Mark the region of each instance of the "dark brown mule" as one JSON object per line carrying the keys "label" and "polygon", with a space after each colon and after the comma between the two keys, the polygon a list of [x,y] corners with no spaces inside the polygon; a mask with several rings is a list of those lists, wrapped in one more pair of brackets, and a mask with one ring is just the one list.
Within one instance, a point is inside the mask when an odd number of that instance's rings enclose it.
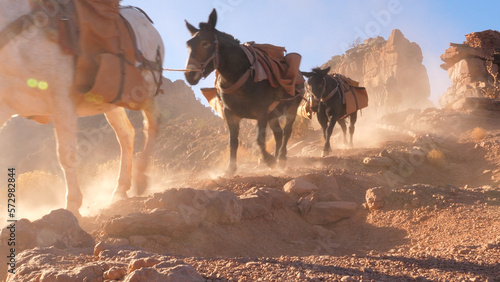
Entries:
{"label": "dark brown mule", "polygon": [[[280,87],[273,88],[267,80],[256,82],[250,77],[236,90],[229,93],[219,93],[223,104],[223,114],[229,129],[230,138],[229,142],[230,148],[230,157],[227,174],[232,175],[237,169],[236,161],[240,120],[244,118],[257,120],[257,142],[260,148],[263,159],[268,166],[274,166],[277,157],[282,163],[286,161],[287,143],[292,131],[292,126],[296,116],[297,107],[300,103],[303,92],[303,84],[296,89],[301,89],[294,100]],[[199,23],[199,30],[186,21],[187,28],[193,36],[187,43],[190,52],[185,74],[186,80],[192,85],[196,85],[202,77],[206,77],[216,69],[219,74],[222,88],[229,88],[239,81],[251,66],[250,62],[240,46],[240,42],[230,35],[219,31],[215,29],[217,16],[215,8],[210,15],[207,23]],[[276,143],[275,157],[268,153],[265,148],[265,139],[266,129],[268,122],[272,130]],[[278,120],[281,115],[286,115],[286,123],[283,130]],[[270,112],[271,105],[278,100],[278,106]]]}
{"label": "dark brown mule", "polygon": [[[308,78],[307,83],[309,87],[313,100],[316,104],[316,109],[318,121],[322,127],[325,141],[322,156],[328,156],[331,151],[330,142],[331,135],[336,122],[338,122],[342,129],[344,137],[344,144],[347,144],[346,131],[347,129],[345,121],[346,117],[341,119],[346,113],[346,105],[343,103],[340,91],[341,87],[339,85],[338,81],[329,75],[330,67],[324,69],[316,68],[311,72],[302,72],[303,75]],[[353,136],[355,128],[355,124],[357,119],[357,111],[356,111],[349,115],[350,119],[349,131],[350,135],[349,147],[353,148]]]}

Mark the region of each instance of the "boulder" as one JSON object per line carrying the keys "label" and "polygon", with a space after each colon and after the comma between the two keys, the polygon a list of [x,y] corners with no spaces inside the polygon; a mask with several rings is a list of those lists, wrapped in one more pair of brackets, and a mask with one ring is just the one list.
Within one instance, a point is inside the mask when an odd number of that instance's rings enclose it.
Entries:
{"label": "boulder", "polygon": [[183,213],[175,211],[163,210],[157,210],[147,213],[136,213],[111,219],[104,225],[104,232],[110,236],[127,238],[134,235],[144,235],[165,234],[172,237],[178,237],[183,235],[197,227],[204,219],[205,213],[199,211],[193,208],[187,208],[187,205]]}
{"label": "boulder", "polygon": [[235,194],[229,191],[223,190],[225,191],[213,191],[209,200],[209,206],[208,206],[206,219],[211,222],[219,223],[224,224],[236,224],[241,220],[243,209],[242,203]]}
{"label": "boulder", "polygon": [[283,208],[285,195],[283,191],[271,188],[262,187],[262,188],[253,187],[244,194],[239,197],[243,207],[242,216],[243,219],[249,219],[258,217],[266,215],[272,212],[273,209],[278,209]]}
{"label": "boulder", "polygon": [[383,207],[385,203],[385,198],[387,197],[388,193],[387,189],[383,187],[374,187],[376,188],[371,188],[366,191],[365,197],[366,203],[366,207],[371,210],[377,210],[383,208]]}
{"label": "boulder", "polygon": [[312,205],[310,211],[305,217],[308,222],[312,224],[322,225],[337,222],[343,219],[348,218],[353,215],[356,211],[358,205],[354,202],[336,201],[329,202],[318,202]]}
{"label": "boulder", "polygon": [[302,216],[306,216],[309,212],[313,204],[315,204],[318,200],[318,196],[317,198],[316,193],[313,192],[306,196],[299,199],[298,203],[297,201],[299,211]]}
{"label": "boulder", "polygon": [[[44,247],[55,246],[60,249],[92,247],[94,244],[94,240],[91,235],[86,232],[79,226],[77,218],[69,211],[64,209],[53,210],[50,214],[44,216],[40,219],[32,222],[26,219],[21,219],[15,223],[16,235],[16,248],[18,252],[35,247]],[[7,239],[10,234],[9,228],[7,227],[2,229],[0,236],[3,245],[8,245]]]}
{"label": "boulder", "polygon": [[140,282],[144,281],[157,282],[163,282],[186,281],[192,281],[194,282],[199,281],[201,282],[206,280],[190,265],[183,264],[172,267],[164,268],[151,267],[143,268],[134,271],[125,277],[124,281],[129,282]]}
{"label": "boulder", "polygon": [[337,201],[341,200],[339,188],[336,180],[334,176],[330,176],[323,174],[311,173],[313,174],[308,174],[301,176],[296,179],[304,180],[311,183],[315,185],[319,188],[316,194],[318,201]]}

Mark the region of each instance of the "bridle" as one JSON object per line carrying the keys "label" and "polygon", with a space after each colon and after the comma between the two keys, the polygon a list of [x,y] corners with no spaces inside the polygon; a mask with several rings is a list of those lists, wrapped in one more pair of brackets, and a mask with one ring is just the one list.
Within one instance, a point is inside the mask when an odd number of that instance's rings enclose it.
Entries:
{"label": "bridle", "polygon": [[215,39],[213,43],[215,47],[213,52],[204,62],[200,63],[195,59],[191,57],[188,60],[188,65],[192,64],[193,65],[197,67],[197,69],[189,69],[190,72],[198,72],[202,73],[204,79],[205,78],[210,74],[203,75],[207,67],[210,63],[213,63],[214,70],[216,70],[219,64],[219,42],[217,36],[214,34]]}
{"label": "bridle", "polygon": [[312,94],[311,97],[315,100],[319,102],[324,103],[333,97],[339,90],[339,83],[336,84],[338,85],[324,97],[326,90],[327,86],[326,79],[323,75],[323,83],[321,94],[319,98],[316,97],[316,96],[310,87],[309,83],[307,83],[307,90]]}

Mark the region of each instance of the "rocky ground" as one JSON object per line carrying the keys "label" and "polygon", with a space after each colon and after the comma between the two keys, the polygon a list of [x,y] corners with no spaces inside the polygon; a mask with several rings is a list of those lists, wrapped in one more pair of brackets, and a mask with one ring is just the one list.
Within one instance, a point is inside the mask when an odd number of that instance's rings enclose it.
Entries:
{"label": "rocky ground", "polygon": [[[182,132],[182,124],[167,125],[178,131],[170,142],[181,147],[174,149],[164,144],[158,150],[171,153],[165,160],[168,172],[177,170],[187,162],[192,163],[193,170],[184,170],[147,196],[130,198],[102,209],[98,214],[77,219],[66,210],[56,210],[38,220],[22,220],[17,223],[17,239],[20,244],[16,267],[17,274],[6,276],[7,281],[340,281],[500,281],[500,131],[497,113],[481,111],[470,113],[429,109],[404,111],[387,116],[376,124],[360,124],[355,137],[357,149],[345,149],[337,145],[330,157],[320,158],[321,143],[316,136],[295,139],[290,145],[290,156],[286,169],[269,169],[261,166],[252,156],[250,145],[240,158],[238,174],[231,178],[221,177],[217,167],[209,172],[201,169],[211,157],[226,161],[219,155],[226,147],[206,146],[210,139],[225,140],[224,128],[215,123],[211,126],[199,126],[196,131]],[[8,229],[2,229],[1,239],[5,243],[9,235]],[[183,157],[175,160],[173,150],[182,151]],[[185,140],[199,140],[194,145]],[[7,264],[2,256],[1,265]]]}

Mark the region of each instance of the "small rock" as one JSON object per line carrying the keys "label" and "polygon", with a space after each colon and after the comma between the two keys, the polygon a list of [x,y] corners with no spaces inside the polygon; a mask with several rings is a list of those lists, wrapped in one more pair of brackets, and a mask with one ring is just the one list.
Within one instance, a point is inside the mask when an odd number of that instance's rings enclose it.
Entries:
{"label": "small rock", "polygon": [[315,191],[319,190],[319,187],[314,184],[310,182],[300,178],[297,178],[292,180],[285,184],[283,188],[285,192],[289,193],[293,193],[300,196],[301,195],[308,194]]}
{"label": "small rock", "polygon": [[127,273],[127,269],[122,267],[113,267],[108,270],[104,272],[104,277],[105,279],[116,280],[121,280]]}

